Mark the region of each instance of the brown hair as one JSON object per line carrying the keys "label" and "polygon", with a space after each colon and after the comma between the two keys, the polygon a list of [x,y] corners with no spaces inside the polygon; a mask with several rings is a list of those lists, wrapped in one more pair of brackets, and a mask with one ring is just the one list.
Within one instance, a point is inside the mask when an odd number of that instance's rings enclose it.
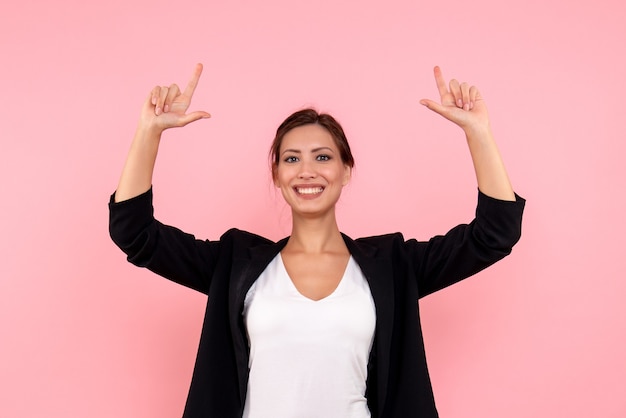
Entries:
{"label": "brown hair", "polygon": [[285,119],[278,128],[270,149],[269,155],[273,174],[280,161],[280,149],[284,136],[291,130],[298,127],[311,124],[316,124],[325,128],[330,134],[339,150],[340,156],[343,163],[351,168],[354,168],[354,160],[346,137],[342,127],[331,115],[324,113],[318,113],[315,109],[307,108],[298,111],[292,114]]}

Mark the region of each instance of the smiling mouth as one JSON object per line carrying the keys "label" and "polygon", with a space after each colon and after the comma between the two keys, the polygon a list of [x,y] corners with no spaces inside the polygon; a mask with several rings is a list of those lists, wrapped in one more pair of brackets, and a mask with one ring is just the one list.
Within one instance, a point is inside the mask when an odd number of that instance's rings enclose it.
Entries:
{"label": "smiling mouth", "polygon": [[307,195],[312,195],[321,193],[324,189],[324,188],[320,186],[318,187],[296,187],[295,189],[298,194]]}

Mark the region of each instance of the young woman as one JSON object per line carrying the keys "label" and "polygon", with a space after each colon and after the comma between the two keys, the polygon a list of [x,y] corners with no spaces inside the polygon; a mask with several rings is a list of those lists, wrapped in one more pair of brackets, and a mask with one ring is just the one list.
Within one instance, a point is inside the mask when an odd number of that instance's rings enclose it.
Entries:
{"label": "young woman", "polygon": [[230,229],[219,240],[205,241],[154,220],[152,205],[152,175],[162,131],[211,116],[204,111],[186,113],[203,68],[199,64],[184,93],[175,85],[154,88],[143,105],[140,121],[117,189],[110,201],[110,233],[115,243],[127,254],[129,261],[208,295],[204,324],[184,417],[239,418],[294,418],[437,417],[437,413],[427,369],[419,317],[418,299],[467,277],[508,255],[520,236],[524,200],[514,193],[489,126],[486,107],[476,87],[453,80],[447,85],[438,67],[434,71],[441,103],[423,99],[420,103],[463,128],[476,172],[479,191],[475,220],[425,242],[406,240],[399,233],[353,240],[339,231],[334,211],[343,187],[349,182],[354,161],[342,128],[331,116],[307,109],[292,114],[279,127],[271,149],[273,180],[292,210],[292,235],[276,243],[248,232]]}

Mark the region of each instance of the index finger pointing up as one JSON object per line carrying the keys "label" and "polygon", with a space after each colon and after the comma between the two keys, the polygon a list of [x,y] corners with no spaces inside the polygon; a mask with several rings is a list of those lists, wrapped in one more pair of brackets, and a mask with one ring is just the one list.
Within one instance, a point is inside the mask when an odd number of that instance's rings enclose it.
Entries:
{"label": "index finger pointing up", "polygon": [[194,74],[193,75],[185,89],[184,94],[188,96],[192,96],[195,90],[199,80],[201,73],[202,75],[203,65],[200,63],[198,63],[195,68]]}
{"label": "index finger pointing up", "polygon": [[442,96],[448,93],[448,88],[443,76],[441,69],[437,66],[435,66],[434,69],[434,74],[437,86],[440,96]]}

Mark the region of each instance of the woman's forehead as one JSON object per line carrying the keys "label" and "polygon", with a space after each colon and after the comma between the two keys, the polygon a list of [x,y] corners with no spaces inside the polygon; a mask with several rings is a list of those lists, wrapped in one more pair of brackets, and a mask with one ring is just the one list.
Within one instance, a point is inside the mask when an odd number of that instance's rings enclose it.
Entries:
{"label": "woman's forehead", "polygon": [[310,150],[322,147],[332,148],[330,149],[335,150],[337,148],[330,132],[325,128],[316,124],[310,124],[297,127],[286,133],[281,144],[281,151],[289,149],[302,150],[300,151]]}

